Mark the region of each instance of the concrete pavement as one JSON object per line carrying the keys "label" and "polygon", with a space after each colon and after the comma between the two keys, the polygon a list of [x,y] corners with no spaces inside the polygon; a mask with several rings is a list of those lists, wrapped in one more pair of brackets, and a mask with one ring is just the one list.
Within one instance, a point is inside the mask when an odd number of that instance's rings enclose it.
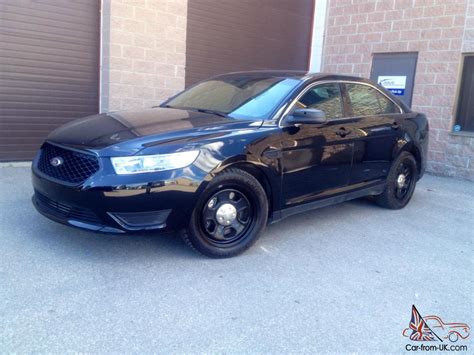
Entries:
{"label": "concrete pavement", "polygon": [[[418,186],[412,201],[405,209],[398,211],[384,210],[362,199],[294,216],[269,227],[256,245],[242,256],[223,260],[206,259],[191,251],[176,236],[146,234],[121,236],[97,234],[67,227],[47,220],[35,211],[30,202],[32,191],[27,168],[0,168],[0,352],[130,352],[141,353],[224,352],[237,353],[330,352],[345,353],[404,352],[407,339],[401,336],[410,321],[412,303],[416,305],[422,315],[435,314],[447,321],[472,324],[474,208],[474,183],[426,175]],[[472,340],[462,342],[472,350]]]}

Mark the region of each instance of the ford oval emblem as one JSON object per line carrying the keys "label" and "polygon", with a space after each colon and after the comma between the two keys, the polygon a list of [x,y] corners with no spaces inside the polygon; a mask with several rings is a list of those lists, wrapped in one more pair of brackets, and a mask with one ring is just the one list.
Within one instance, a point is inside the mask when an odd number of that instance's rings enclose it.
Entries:
{"label": "ford oval emblem", "polygon": [[55,157],[50,160],[50,164],[55,167],[57,167],[63,164],[64,162],[63,158],[61,157]]}

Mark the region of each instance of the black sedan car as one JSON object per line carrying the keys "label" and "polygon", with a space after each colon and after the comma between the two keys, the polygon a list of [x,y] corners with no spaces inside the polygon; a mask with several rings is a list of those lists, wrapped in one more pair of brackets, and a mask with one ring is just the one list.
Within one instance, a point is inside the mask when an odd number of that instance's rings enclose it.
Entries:
{"label": "black sedan car", "polygon": [[50,219],[73,226],[104,232],[124,232],[144,230],[178,230],[188,245],[209,257],[228,257],[241,253],[253,244],[267,224],[299,212],[365,196],[372,196],[379,205],[392,209],[400,209],[408,203],[413,194],[416,182],[424,174],[428,141],[428,123],[424,114],[413,112],[389,92],[371,81],[355,77],[301,72],[256,71],[224,74],[199,83],[164,102],[160,107],[135,111],[113,112],[79,119],[63,126],[51,133],[39,151],[32,166],[34,193],[33,202],[38,211]]}

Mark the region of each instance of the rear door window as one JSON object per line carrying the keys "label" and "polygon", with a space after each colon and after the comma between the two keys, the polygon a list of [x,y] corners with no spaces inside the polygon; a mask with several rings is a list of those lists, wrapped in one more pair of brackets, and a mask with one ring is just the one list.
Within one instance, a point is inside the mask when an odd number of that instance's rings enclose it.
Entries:
{"label": "rear door window", "polygon": [[371,116],[383,114],[387,114],[400,113],[394,102],[393,102],[377,90],[369,86],[361,84],[349,83],[351,84],[346,84],[346,90],[349,101],[349,105],[352,112],[352,116],[356,117]]}

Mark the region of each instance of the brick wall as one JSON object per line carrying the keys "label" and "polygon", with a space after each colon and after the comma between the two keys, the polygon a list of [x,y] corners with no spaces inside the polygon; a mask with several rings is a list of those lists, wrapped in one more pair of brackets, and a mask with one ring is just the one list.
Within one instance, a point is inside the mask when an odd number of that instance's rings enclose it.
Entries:
{"label": "brick wall", "polygon": [[325,42],[323,54],[323,71],[343,73],[369,77],[373,53],[419,51],[413,98],[413,109],[426,113],[430,121],[430,143],[428,161],[428,172],[474,180],[474,136],[452,135],[451,131],[453,123],[453,113],[460,72],[462,52],[474,51],[474,3],[469,0],[374,0],[370,1],[352,0],[330,0],[329,4]]}
{"label": "brick wall", "polygon": [[474,52],[474,1],[470,0],[469,3],[467,9],[466,17],[465,28],[463,36],[462,49],[463,52]]}
{"label": "brick wall", "polygon": [[187,0],[104,0],[103,5],[102,48],[103,52],[101,110],[106,111],[134,108],[148,107],[159,104],[166,98],[183,89],[184,85]]}

